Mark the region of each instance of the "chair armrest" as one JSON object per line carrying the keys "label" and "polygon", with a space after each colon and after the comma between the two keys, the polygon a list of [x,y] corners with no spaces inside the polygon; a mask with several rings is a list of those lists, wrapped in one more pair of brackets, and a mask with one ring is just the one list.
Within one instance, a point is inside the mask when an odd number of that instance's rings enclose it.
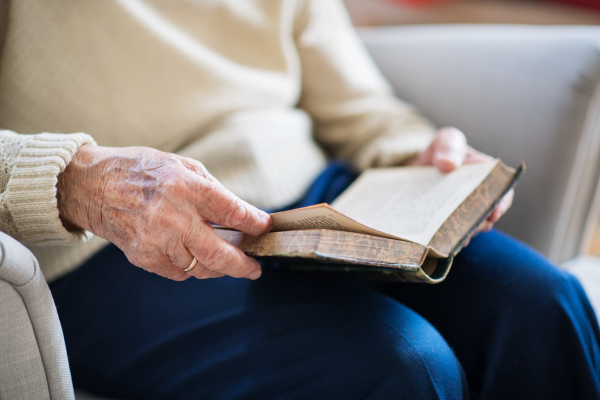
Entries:
{"label": "chair armrest", "polygon": [[361,29],[360,34],[374,59],[399,96],[415,105],[438,126],[455,126],[464,131],[471,145],[514,166],[523,160],[527,165],[527,173],[518,188],[512,210],[498,223],[498,227],[534,246],[557,263],[571,258],[579,253],[600,170],[600,97],[598,88],[600,80],[600,27],[480,25],[437,25],[431,26],[389,27]]}
{"label": "chair armrest", "polygon": [[64,341],[58,317],[50,291],[34,256],[21,244],[9,236],[0,232],[0,398],[12,400],[23,399],[74,399],[73,390]]}

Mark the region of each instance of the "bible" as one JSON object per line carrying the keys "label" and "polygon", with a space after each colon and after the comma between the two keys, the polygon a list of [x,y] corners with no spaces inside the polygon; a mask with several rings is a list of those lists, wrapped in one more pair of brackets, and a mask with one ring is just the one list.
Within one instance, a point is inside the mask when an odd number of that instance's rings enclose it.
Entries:
{"label": "bible", "polygon": [[430,166],[417,166],[367,169],[331,204],[322,204],[270,214],[274,224],[271,232],[255,237],[221,227],[214,227],[221,237],[238,247],[248,255],[263,260],[276,262],[288,268],[310,271],[351,273],[373,278],[430,283],[439,283],[447,276],[454,257],[477,227],[488,217],[503,196],[515,186],[525,169],[524,163],[514,170],[497,159],[487,162],[468,164],[445,174]]}

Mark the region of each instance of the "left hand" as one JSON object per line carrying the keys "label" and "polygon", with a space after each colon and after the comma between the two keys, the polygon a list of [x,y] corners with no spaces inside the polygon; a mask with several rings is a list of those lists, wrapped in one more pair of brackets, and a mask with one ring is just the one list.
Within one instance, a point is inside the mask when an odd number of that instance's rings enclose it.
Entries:
{"label": "left hand", "polygon": [[[479,152],[468,145],[465,135],[460,130],[450,127],[440,129],[427,149],[407,164],[410,165],[435,165],[440,171],[445,173],[450,172],[464,164],[493,160],[492,156]],[[491,230],[493,226],[510,207],[512,203],[515,191],[511,189],[500,201],[486,220],[482,222],[471,237],[466,241],[465,246],[469,243],[470,239],[480,232],[487,232]]]}

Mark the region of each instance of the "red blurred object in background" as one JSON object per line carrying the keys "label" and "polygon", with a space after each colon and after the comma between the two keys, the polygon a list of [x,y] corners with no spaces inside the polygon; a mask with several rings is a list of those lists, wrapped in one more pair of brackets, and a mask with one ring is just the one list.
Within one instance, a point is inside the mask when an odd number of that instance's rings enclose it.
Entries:
{"label": "red blurred object in background", "polygon": [[[535,3],[547,3],[564,4],[582,7],[595,10],[600,11],[600,0],[539,0]],[[388,0],[389,2],[396,3],[403,5],[410,6],[418,8],[425,8],[431,6],[448,3],[462,1],[460,0]],[[531,1],[523,0],[524,3],[531,3]]]}
{"label": "red blurred object in background", "polygon": [[587,7],[595,10],[600,11],[600,0],[544,0],[545,2],[561,4],[566,4],[578,6]]}

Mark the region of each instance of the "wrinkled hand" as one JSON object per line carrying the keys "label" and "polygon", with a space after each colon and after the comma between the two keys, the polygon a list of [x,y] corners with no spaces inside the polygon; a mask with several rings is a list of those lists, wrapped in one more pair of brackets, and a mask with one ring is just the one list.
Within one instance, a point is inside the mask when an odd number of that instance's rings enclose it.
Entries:
{"label": "wrinkled hand", "polygon": [[[256,279],[261,275],[261,268],[256,260],[245,255],[237,248],[218,236],[210,224],[212,222],[256,236],[270,229],[271,220],[268,215],[238,198],[227,190],[197,161],[187,158],[147,148],[114,148],[86,145],[80,147],[63,173],[59,175],[57,189],[58,207],[63,224],[69,229],[83,228],[114,243],[122,250],[132,264],[170,279],[184,280],[192,276],[202,279],[226,275]],[[189,273],[183,271],[192,261],[194,256],[199,262]]]}
{"label": "wrinkled hand", "polygon": [[[427,149],[408,164],[411,165],[434,165],[442,172],[449,172],[465,164],[493,160],[493,158],[468,146],[465,135],[459,130],[455,128],[442,128],[436,134],[435,138]],[[469,238],[465,244],[466,247],[472,237],[481,232],[486,232],[491,230],[493,226],[510,207],[512,203],[514,195],[514,191],[510,190],[500,201],[485,221],[481,223],[473,235]]]}

